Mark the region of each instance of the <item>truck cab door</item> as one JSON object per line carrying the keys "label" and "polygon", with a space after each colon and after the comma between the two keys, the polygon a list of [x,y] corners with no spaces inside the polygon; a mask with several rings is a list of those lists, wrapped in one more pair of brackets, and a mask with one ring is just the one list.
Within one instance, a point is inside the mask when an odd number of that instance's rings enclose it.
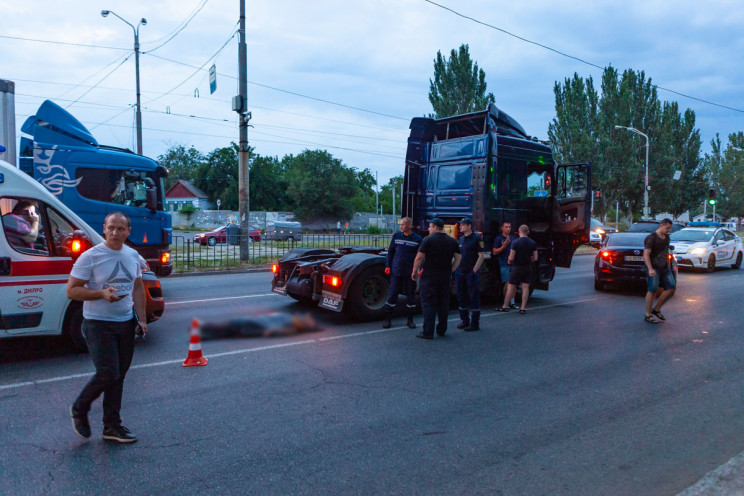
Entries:
{"label": "truck cab door", "polygon": [[553,188],[552,237],[553,243],[553,256],[557,267],[570,267],[573,254],[578,246],[589,241],[589,232],[591,213],[591,167],[589,163],[579,163],[581,164],[555,165]]}

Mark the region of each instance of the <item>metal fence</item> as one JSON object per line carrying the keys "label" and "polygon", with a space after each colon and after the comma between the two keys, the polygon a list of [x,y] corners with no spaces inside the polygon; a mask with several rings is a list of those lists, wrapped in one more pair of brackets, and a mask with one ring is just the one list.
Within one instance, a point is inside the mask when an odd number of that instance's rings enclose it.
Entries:
{"label": "metal fence", "polygon": [[336,249],[347,246],[387,248],[391,235],[345,234],[302,234],[301,239],[283,241],[262,239],[258,241],[250,240],[247,260],[241,261],[240,252],[240,238],[236,235],[221,239],[215,238],[211,240],[204,238],[199,241],[194,241],[193,237],[176,235],[172,237],[171,252],[171,259],[174,265],[174,272],[186,272],[198,270],[224,270],[255,266],[267,266],[277,261],[291,249],[302,247]]}

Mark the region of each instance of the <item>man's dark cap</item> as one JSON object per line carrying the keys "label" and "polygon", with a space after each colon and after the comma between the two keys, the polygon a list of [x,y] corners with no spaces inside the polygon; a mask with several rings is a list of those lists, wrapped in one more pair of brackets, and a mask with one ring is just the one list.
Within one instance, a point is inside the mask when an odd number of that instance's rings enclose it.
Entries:
{"label": "man's dark cap", "polygon": [[434,218],[427,221],[431,224],[433,224],[439,228],[444,228],[444,222],[439,218]]}
{"label": "man's dark cap", "polygon": [[467,217],[464,218],[459,221],[459,222],[461,225],[464,224],[472,225],[472,221],[471,218]]}

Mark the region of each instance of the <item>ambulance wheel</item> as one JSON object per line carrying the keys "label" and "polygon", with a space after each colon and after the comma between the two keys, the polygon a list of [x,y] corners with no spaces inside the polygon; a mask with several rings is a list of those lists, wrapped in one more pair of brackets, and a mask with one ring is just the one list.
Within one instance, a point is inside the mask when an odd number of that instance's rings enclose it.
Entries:
{"label": "ambulance wheel", "polygon": [[355,277],[348,292],[344,308],[347,312],[359,320],[364,321],[378,320],[384,317],[384,309],[388,294],[389,288],[389,280],[382,271],[382,266],[378,267],[370,267]]}
{"label": "ambulance wheel", "polygon": [[82,332],[82,325],[83,319],[82,306],[77,305],[74,307],[70,308],[66,319],[65,332],[75,349],[80,352],[87,352],[88,350],[87,343]]}

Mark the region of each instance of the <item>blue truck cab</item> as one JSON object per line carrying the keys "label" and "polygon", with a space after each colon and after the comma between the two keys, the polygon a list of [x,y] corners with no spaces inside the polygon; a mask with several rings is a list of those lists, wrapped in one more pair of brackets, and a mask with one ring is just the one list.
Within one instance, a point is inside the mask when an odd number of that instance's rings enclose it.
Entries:
{"label": "blue truck cab", "polygon": [[128,244],[145,258],[153,271],[160,276],[168,276],[172,271],[170,249],[172,223],[170,214],[164,211],[164,194],[163,179],[168,171],[149,158],[135,154],[131,150],[100,145],[87,128],[69,113],[48,99],[40,107],[36,113],[24,122],[21,131],[31,137],[21,136],[19,167],[45,187],[64,204],[100,233],[103,232],[104,219],[109,212],[120,211],[129,216],[132,223]]}

